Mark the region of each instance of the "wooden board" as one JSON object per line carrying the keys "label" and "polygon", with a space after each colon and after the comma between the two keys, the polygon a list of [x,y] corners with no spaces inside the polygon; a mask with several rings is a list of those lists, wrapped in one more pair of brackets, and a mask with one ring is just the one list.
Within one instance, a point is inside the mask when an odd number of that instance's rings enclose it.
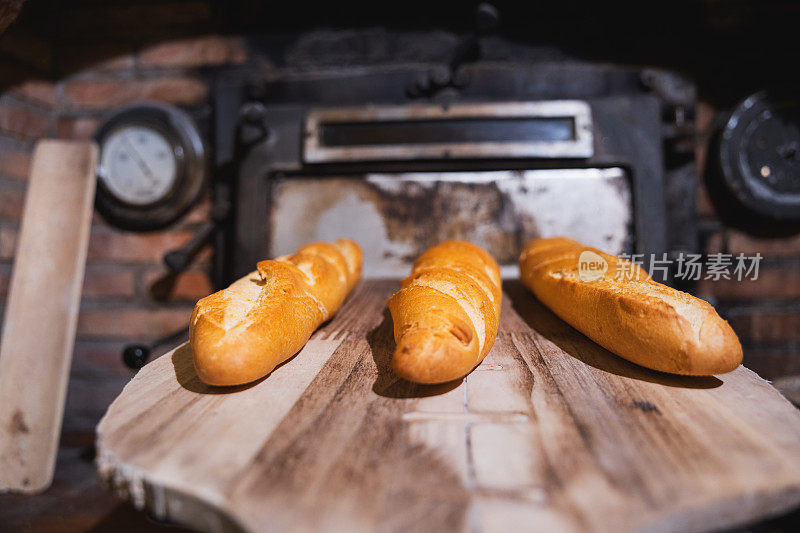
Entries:
{"label": "wooden board", "polygon": [[39,142],[35,150],[5,315],[0,356],[0,489],[36,492],[45,489],[52,480],[79,307],[89,235],[95,186],[95,168],[97,150],[93,143],[48,140]]}
{"label": "wooden board", "polygon": [[399,380],[388,367],[394,345],[385,299],[397,288],[397,281],[362,281],[337,316],[314,335],[303,351],[257,384],[227,391],[205,387],[193,372],[190,349],[186,344],[145,366],[112,405],[98,427],[98,468],[101,476],[121,494],[157,516],[205,530],[240,529],[255,531],[497,531],[520,530],[563,531],[693,531],[741,523],[787,510],[800,502],[800,413],[768,383],[743,367],[725,376],[700,378],[677,377],[641,369],[603,350],[543,308],[516,282],[507,282],[500,332],[492,352],[471,375],[457,383],[423,387]]}

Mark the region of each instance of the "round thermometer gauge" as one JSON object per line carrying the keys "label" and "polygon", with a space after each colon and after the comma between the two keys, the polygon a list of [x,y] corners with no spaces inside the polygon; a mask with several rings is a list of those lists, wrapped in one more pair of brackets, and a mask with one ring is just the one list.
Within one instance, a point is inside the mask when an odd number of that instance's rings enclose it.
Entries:
{"label": "round thermometer gauge", "polygon": [[174,107],[161,104],[142,104],[122,109],[104,122],[94,136],[101,150],[97,172],[98,183],[96,205],[98,209],[109,222],[124,229],[145,231],[159,229],[171,224],[186,212],[198,198],[204,186],[206,171],[205,152],[198,132],[193,122],[185,113]]}
{"label": "round thermometer gauge", "polygon": [[143,125],[131,125],[121,127],[109,135],[105,142],[100,163],[99,177],[110,191],[121,200],[134,205],[145,205],[154,203],[167,195],[175,184],[178,161],[172,147],[166,138],[158,131]]}

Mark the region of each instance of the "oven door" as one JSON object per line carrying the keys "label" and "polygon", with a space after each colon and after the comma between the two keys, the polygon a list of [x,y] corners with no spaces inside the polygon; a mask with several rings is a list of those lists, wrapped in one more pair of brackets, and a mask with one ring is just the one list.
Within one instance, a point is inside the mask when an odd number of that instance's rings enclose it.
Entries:
{"label": "oven door", "polygon": [[613,253],[663,253],[667,251],[659,107],[653,97],[624,97],[587,101],[560,101],[469,103],[442,105],[372,106],[353,108],[311,108],[301,105],[277,105],[265,107],[263,127],[253,141],[243,125],[237,152],[242,158],[229,160],[237,170],[232,231],[219,239],[222,260],[231,261],[231,280],[248,272],[258,260],[294,251],[307,242],[347,237],[358,240],[365,252],[365,277],[395,277],[407,275],[415,258],[427,248],[445,239],[467,239],[487,249],[503,265],[505,276],[517,276],[517,256],[526,242],[534,237],[564,235]]}
{"label": "oven door", "polygon": [[427,248],[445,239],[462,239],[476,243],[491,253],[503,267],[505,276],[517,276],[517,259],[524,244],[534,237],[567,236],[613,253],[630,253],[634,242],[631,182],[623,168],[570,168],[503,171],[386,173],[370,173],[346,176],[325,176],[301,175],[270,180],[268,238],[268,257],[289,253],[308,242],[348,237],[360,243],[364,251],[364,275],[368,277],[401,277],[407,275],[415,258]]}

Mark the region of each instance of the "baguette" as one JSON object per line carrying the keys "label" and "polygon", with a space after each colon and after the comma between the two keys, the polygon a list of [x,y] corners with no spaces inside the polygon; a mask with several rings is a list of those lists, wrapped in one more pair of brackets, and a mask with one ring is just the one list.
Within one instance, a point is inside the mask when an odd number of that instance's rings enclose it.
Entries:
{"label": "baguette", "polygon": [[202,381],[211,385],[240,385],[262,378],[301,349],[319,325],[334,315],[361,276],[362,251],[353,240],[343,239],[332,243],[313,243],[300,248],[295,254],[259,262],[256,269],[227,288],[202,299],[196,304],[190,320],[189,337],[196,372]]}
{"label": "baguette", "polygon": [[480,247],[464,241],[447,241],[429,249],[417,259],[410,275],[401,282],[401,290],[389,298],[388,305],[394,324],[394,335],[397,345],[392,362],[392,368],[397,375],[411,381],[421,383],[442,383],[463,377],[479,364],[492,348],[496,337],[502,297],[500,270],[494,259]]}
{"label": "baguette", "polygon": [[[742,348],[735,333],[726,321],[721,318],[710,304],[698,298],[656,282],[641,268],[625,260],[565,238],[531,240],[522,252],[519,262],[522,281],[545,306],[582,333],[608,350],[638,365],[663,372],[688,375],[712,375],[733,371],[742,362]],[[608,265],[607,271],[597,273],[597,279],[590,279],[579,269],[579,259],[586,250],[602,257]]]}

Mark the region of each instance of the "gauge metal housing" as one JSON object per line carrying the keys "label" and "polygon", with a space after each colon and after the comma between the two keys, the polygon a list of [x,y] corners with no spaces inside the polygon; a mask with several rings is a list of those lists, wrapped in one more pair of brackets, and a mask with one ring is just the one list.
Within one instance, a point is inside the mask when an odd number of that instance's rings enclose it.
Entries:
{"label": "gauge metal housing", "polygon": [[116,194],[106,185],[103,173],[109,171],[98,164],[97,171],[97,188],[95,206],[107,222],[119,228],[134,231],[151,231],[167,227],[184,215],[198,200],[206,185],[208,167],[205,148],[196,124],[185,112],[171,105],[146,102],[123,107],[105,119],[93,136],[100,149],[101,156],[99,160],[103,161],[102,153],[107,140],[116,132],[132,126],[139,126],[153,130],[164,138],[169,145],[176,163],[175,177],[170,189],[154,201],[144,204],[133,204]]}

